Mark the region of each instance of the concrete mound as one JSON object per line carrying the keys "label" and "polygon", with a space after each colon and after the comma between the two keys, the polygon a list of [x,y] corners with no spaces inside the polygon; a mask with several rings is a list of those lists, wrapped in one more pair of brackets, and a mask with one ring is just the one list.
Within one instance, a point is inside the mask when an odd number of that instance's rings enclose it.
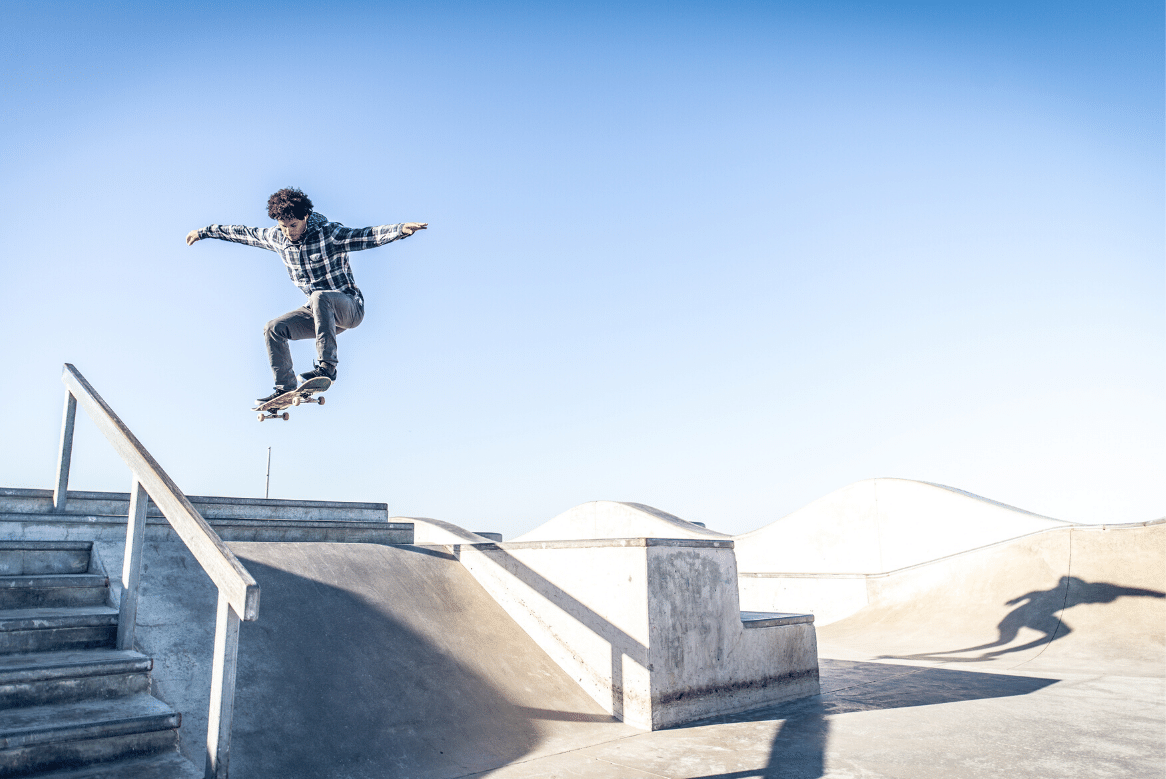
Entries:
{"label": "concrete mound", "polygon": [[411,523],[414,527],[414,543],[418,545],[441,545],[465,543],[488,543],[494,540],[501,540],[499,535],[484,536],[449,522],[430,518],[414,517],[394,517],[393,521]]}
{"label": "concrete mound", "polygon": [[945,486],[909,480],[881,478],[857,482],[822,498],[764,528],[734,538],[739,568],[742,573],[884,573],[1044,530],[1074,524],[1041,516]]}
{"label": "concrete mound", "polygon": [[554,754],[639,731],[613,720],[529,638],[450,554],[431,549],[355,544],[280,544],[236,543],[231,547],[262,586],[261,621],[244,624],[240,637],[236,717],[230,765],[232,775],[286,779],[379,779],[386,776],[453,777],[489,770],[548,752]]}
{"label": "concrete mound", "polygon": [[555,517],[531,531],[512,540],[517,542],[583,540],[642,537],[663,538],[683,538],[709,540],[729,539],[729,535],[713,531],[660,510],[643,504],[608,501],[592,501],[575,507]]}

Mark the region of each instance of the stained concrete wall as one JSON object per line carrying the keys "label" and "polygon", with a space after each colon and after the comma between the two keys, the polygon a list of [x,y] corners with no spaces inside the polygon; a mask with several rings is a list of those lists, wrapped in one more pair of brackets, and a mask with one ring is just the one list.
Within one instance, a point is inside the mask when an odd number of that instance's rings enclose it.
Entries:
{"label": "stained concrete wall", "polygon": [[811,620],[746,629],[737,597],[737,571],[731,541],[637,538],[597,540],[461,545],[451,547],[463,564],[519,625],[607,711],[638,728],[656,729],[708,716],[744,710],[780,700],[815,694],[818,690],[816,640]]}

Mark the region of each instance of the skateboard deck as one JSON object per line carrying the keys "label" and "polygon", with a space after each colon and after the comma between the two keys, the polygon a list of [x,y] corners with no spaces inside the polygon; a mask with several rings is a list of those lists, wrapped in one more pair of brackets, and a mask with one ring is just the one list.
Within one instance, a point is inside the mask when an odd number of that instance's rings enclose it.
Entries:
{"label": "skateboard deck", "polygon": [[258,420],[277,419],[288,420],[290,415],[285,411],[278,413],[289,406],[298,406],[304,403],[315,403],[323,406],[325,401],[324,397],[315,398],[316,394],[326,391],[331,385],[332,381],[326,377],[318,377],[304,383],[295,389],[282,394],[253,408],[254,411],[259,411]]}

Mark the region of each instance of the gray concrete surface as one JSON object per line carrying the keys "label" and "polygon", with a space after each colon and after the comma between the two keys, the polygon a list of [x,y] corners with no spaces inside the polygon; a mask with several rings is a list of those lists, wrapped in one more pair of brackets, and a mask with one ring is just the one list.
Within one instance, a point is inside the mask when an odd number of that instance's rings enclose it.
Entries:
{"label": "gray concrete surface", "polygon": [[237,721],[232,766],[248,777],[328,778],[581,777],[872,779],[1019,777],[1158,779],[1166,767],[1165,655],[1162,632],[1166,619],[1166,525],[1118,531],[1072,529],[952,558],[888,583],[882,598],[852,618],[823,629],[819,637],[821,695],[681,727],[647,733],[614,721],[545,655],[453,558],[433,549],[316,544],[231,544],[264,588],[263,619],[243,626]]}
{"label": "gray concrete surface", "polygon": [[561,753],[637,731],[612,719],[551,661],[449,554],[432,548],[360,545],[235,543],[232,548],[263,587],[262,619],[242,626],[231,774],[246,777],[445,777],[466,775],[520,760]]}
{"label": "gray concrete surface", "polygon": [[530,777],[580,777],[696,779],[788,778],[793,779],[978,779],[982,778],[1159,779],[1166,774],[1166,525],[1121,529],[1073,528],[963,555],[889,578],[876,601],[851,618],[819,630],[821,696],[691,726],[615,739],[566,754],[517,762],[480,776],[519,779]]}
{"label": "gray concrete surface", "polygon": [[[856,615],[818,630],[821,695],[669,730],[640,731],[611,719],[509,619],[456,561],[433,550],[368,545],[231,543],[264,588],[260,622],[243,625],[234,766],[236,777],[370,777],[602,777],[858,779],[1037,777],[1161,779],[1166,773],[1166,525],[1056,529],[878,577],[869,601]],[[205,700],[214,600],[204,575],[184,564],[179,545],[156,538],[147,552],[140,623],[164,698],[182,712],[185,747],[197,753],[205,732]],[[362,550],[359,564],[347,552]]]}

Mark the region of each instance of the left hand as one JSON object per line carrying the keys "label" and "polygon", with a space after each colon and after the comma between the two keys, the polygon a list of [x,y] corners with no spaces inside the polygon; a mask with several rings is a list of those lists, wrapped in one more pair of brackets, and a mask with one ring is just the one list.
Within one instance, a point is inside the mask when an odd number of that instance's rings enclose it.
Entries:
{"label": "left hand", "polygon": [[427,223],[406,223],[401,226],[401,231],[405,236],[409,236],[418,230],[423,230],[427,228]]}

